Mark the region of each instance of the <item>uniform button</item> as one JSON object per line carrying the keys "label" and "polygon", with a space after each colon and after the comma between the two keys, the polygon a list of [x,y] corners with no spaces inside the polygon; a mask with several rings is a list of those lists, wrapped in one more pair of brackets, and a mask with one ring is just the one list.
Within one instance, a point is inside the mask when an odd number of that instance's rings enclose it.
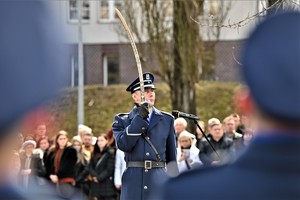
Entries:
{"label": "uniform button", "polygon": [[145,169],[146,174],[148,171],[148,169]]}
{"label": "uniform button", "polygon": [[146,152],[146,156],[149,156],[151,154],[148,152]]}
{"label": "uniform button", "polygon": [[146,186],[144,186],[144,189],[147,190],[149,188]]}

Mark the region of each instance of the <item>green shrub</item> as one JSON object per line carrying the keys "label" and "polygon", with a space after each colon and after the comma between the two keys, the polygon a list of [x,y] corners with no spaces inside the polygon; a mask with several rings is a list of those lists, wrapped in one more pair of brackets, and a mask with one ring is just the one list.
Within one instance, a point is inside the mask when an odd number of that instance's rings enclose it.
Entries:
{"label": "green shrub", "polygon": [[[126,85],[113,85],[105,87],[101,85],[85,86],[85,96],[84,100],[85,114],[85,124],[91,127],[96,135],[102,132],[106,132],[110,129],[113,122],[114,115],[121,112],[129,112],[133,106],[131,95],[125,91]],[[233,92],[238,84],[236,83],[220,82],[201,82],[196,85],[197,93],[197,115],[206,122],[210,117],[216,117],[221,120],[234,111],[232,103],[232,98]],[[60,129],[66,130],[71,136],[77,134],[77,88],[69,88],[62,91],[60,96],[49,103],[49,108],[51,115],[51,123],[56,125],[54,126],[49,126],[48,130],[54,132]],[[169,93],[169,88],[167,84],[161,83],[156,83],[156,107],[161,110],[168,112],[172,111],[171,101]]]}

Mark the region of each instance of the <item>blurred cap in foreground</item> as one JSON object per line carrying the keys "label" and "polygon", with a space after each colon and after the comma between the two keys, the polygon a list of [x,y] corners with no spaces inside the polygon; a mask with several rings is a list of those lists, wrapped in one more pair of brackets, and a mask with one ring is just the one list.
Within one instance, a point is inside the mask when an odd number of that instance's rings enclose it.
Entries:
{"label": "blurred cap in foreground", "polygon": [[33,1],[27,0],[21,1],[0,1],[0,25],[1,29],[0,34],[0,91],[1,96],[0,101],[0,131],[2,132],[13,124],[18,120],[27,112],[53,97],[64,84],[63,80],[66,74],[66,68],[64,58],[64,48],[62,43],[61,32],[51,15],[47,1],[37,0]]}
{"label": "blurred cap in foreground", "polygon": [[255,30],[251,35],[246,43],[242,60],[242,72],[245,80],[256,103],[261,110],[262,111],[273,118],[290,122],[300,122],[300,12],[290,11],[267,17]]}

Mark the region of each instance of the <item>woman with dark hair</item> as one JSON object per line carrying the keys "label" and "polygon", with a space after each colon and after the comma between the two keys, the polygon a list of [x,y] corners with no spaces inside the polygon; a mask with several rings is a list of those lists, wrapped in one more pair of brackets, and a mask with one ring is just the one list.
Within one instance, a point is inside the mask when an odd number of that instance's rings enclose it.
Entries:
{"label": "woman with dark hair", "polygon": [[96,143],[94,146],[94,150],[90,162],[89,167],[89,171],[92,178],[91,189],[91,196],[103,200],[115,200],[116,196],[116,190],[114,184],[114,179],[113,181],[114,174],[115,154],[113,149],[108,146],[108,139],[106,134],[100,134],[97,139]]}
{"label": "woman with dark hair", "polygon": [[107,144],[108,146],[112,148],[116,151],[116,147],[115,140],[112,129],[110,129],[106,134],[108,143]]}
{"label": "woman with dark hair", "polygon": [[48,149],[50,145],[50,144],[49,140],[47,136],[41,138],[37,141],[36,145],[37,143],[36,149],[34,149],[34,153],[39,154],[42,160],[44,155],[44,154]]}
{"label": "woman with dark hair", "polygon": [[56,184],[58,193],[65,197],[70,197],[75,192],[73,187],[76,184],[75,179],[75,167],[77,160],[77,154],[76,150],[72,147],[68,141],[67,132],[62,130],[56,136],[54,146],[50,147],[48,152],[44,154],[44,158],[43,158],[46,170],[46,178]]}

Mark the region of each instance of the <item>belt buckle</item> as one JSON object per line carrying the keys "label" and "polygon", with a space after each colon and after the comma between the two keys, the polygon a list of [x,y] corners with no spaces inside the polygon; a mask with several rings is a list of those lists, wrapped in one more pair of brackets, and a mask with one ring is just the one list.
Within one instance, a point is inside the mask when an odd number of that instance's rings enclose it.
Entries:
{"label": "belt buckle", "polygon": [[144,168],[148,170],[151,169],[152,169],[152,161],[150,160],[145,160],[144,164]]}

